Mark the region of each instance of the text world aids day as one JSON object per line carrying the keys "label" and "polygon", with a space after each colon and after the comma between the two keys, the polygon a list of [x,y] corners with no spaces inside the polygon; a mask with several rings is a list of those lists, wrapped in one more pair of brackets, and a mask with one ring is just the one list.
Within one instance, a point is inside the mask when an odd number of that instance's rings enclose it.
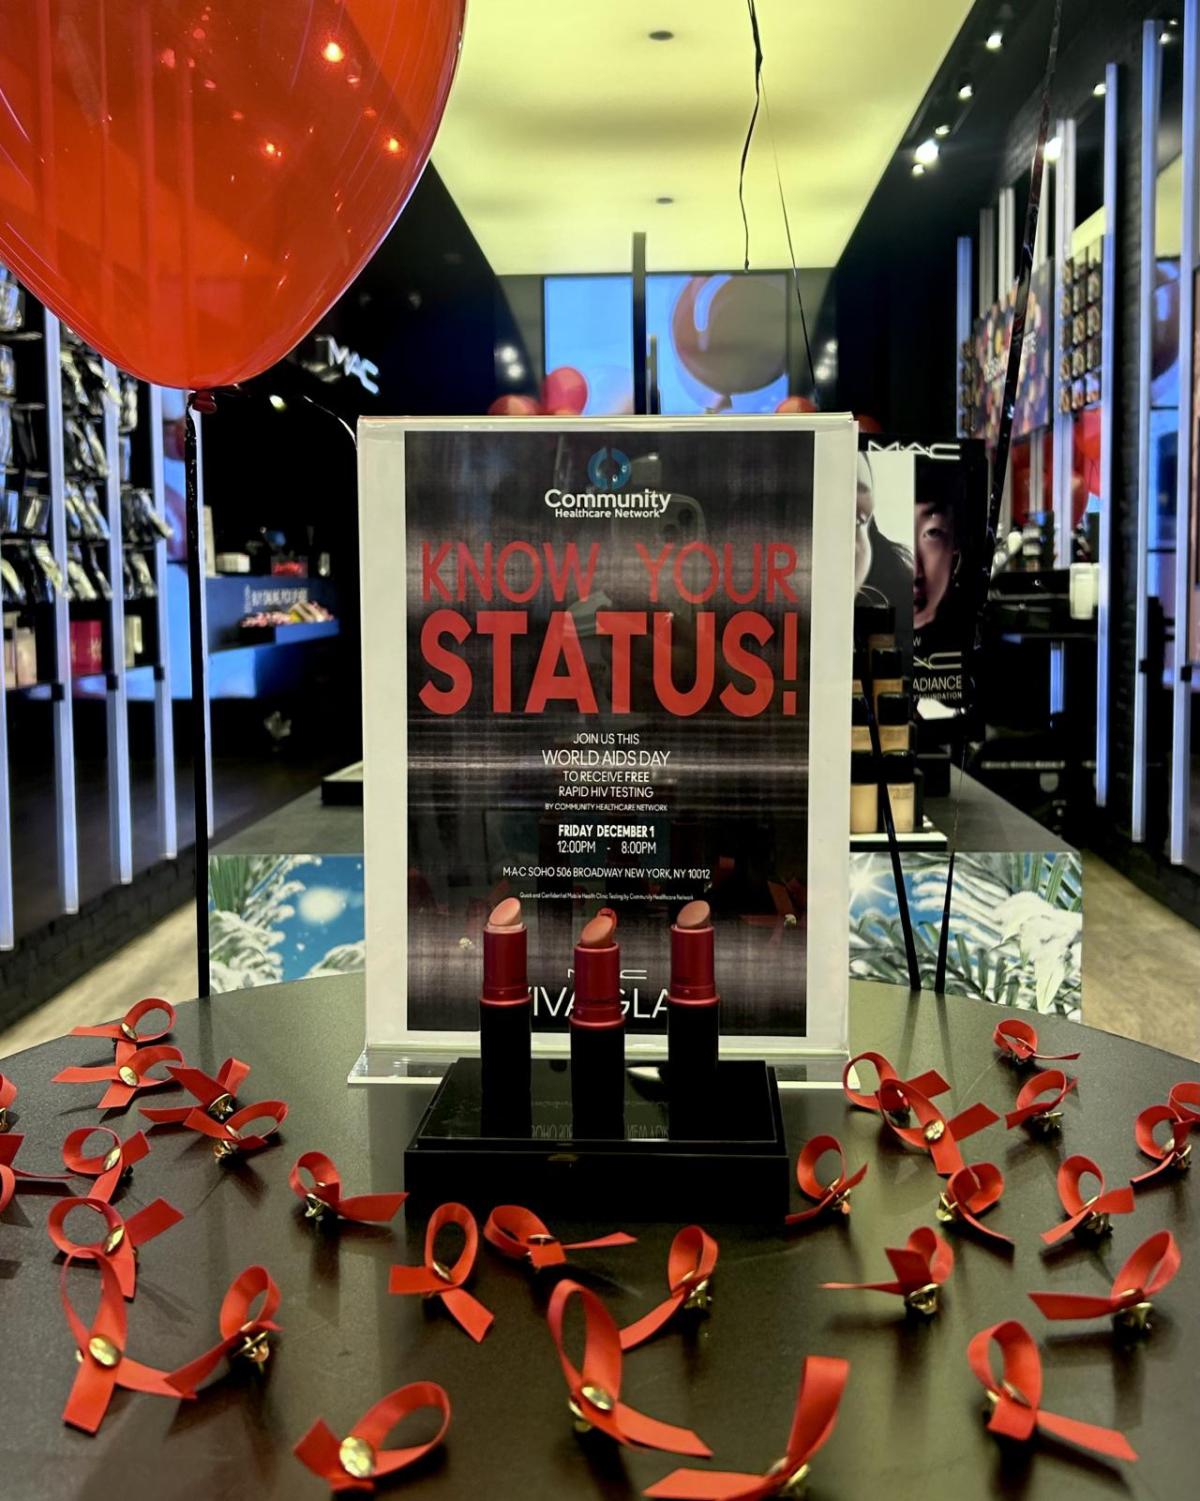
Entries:
{"label": "text world aids day", "polygon": [[[420,654],[428,672],[417,694],[432,714],[455,715],[485,693],[492,713],[538,715],[559,707],[585,714],[632,714],[635,651],[648,643],[651,659],[649,690],[667,714],[686,718],[712,707],[745,719],[774,709],[785,716],[798,713],[799,619],[794,609],[808,593],[796,548],[787,542],[712,545],[696,541],[652,549],[634,542],[634,552],[645,576],[647,610],[595,609],[594,633],[607,647],[600,701],[571,608],[590,600],[601,547],[519,541],[473,547],[463,542],[422,542],[420,552],[421,599],[430,610],[420,628]],[[488,644],[489,680],[480,683],[461,649],[473,637]],[[514,691],[514,654],[520,651],[536,654],[529,686],[520,701]],[[539,641],[531,639],[529,604],[535,599],[553,603]],[[774,606],[771,617],[751,606]],[[689,607],[682,621],[676,613],[681,604]]]}

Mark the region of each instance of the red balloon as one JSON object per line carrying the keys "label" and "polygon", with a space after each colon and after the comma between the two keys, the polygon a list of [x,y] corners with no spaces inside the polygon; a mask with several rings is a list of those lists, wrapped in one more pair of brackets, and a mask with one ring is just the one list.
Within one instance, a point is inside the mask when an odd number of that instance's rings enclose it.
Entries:
{"label": "red balloon", "polygon": [[679,295],[671,315],[671,336],[678,358],[692,376],[713,391],[724,396],[759,390],[780,376],[786,365],[786,348],[778,286],[772,279],[745,275],[692,276]]}
{"label": "red balloon", "polygon": [[807,397],[791,395],[782,400],[775,409],[777,414],[790,413],[814,413],[818,411],[816,403]]}
{"label": "red balloon", "polygon": [[5,8],[0,33],[0,260],[87,341],[126,371],[167,386],[201,389],[236,382],[262,371],[290,350],[341,295],[386,235],[423,170],[444,108],[458,55],[465,0],[268,0],[260,4],[210,0],[40,0]]}
{"label": "red balloon", "polygon": [[863,414],[856,414],[856,418],[860,431],[873,434],[882,432],[883,430],[879,422],[874,417]]}
{"label": "red balloon", "polygon": [[497,397],[487,409],[487,416],[533,416],[542,415],[543,409],[536,399],[527,395],[517,394],[510,394]]}
{"label": "red balloon", "polygon": [[589,393],[587,380],[579,370],[569,366],[562,366],[548,373],[543,381],[541,391],[542,404],[546,410],[555,414],[577,415],[583,412]]}

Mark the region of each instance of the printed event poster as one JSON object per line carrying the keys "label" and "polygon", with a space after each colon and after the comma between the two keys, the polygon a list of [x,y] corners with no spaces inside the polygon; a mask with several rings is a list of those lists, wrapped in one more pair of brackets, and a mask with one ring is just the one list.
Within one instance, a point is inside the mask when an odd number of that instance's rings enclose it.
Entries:
{"label": "printed event poster", "polygon": [[629,1037],[665,1036],[670,924],[683,904],[702,896],[713,906],[724,1034],[835,1049],[845,1045],[849,657],[856,433],[850,418],[684,420],[452,422],[363,421],[360,432],[364,599],[368,1043],[476,1030],[484,921],[499,899],[518,896],[527,926],[535,1032],[565,1034],[572,1000],[572,947],[585,922],[606,906],[616,911]]}

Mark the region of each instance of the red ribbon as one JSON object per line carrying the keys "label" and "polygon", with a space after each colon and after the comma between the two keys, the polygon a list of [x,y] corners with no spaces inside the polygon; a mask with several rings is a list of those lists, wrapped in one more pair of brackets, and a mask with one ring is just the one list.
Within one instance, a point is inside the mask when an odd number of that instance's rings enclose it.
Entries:
{"label": "red ribbon", "polygon": [[[65,1256],[79,1260],[104,1260],[114,1269],[123,1298],[132,1300],[136,1287],[137,1249],[182,1220],[183,1215],[163,1199],[157,1199],[126,1220],[107,1200],[91,1197],[63,1199],[53,1206],[48,1217],[48,1233],[53,1243]],[[67,1236],[64,1226],[68,1216],[79,1208],[87,1208],[99,1214],[105,1222],[105,1236],[95,1243],[77,1243]]]}
{"label": "red ribbon", "polygon": [[[657,1421],[623,1404],[620,1399],[623,1360],[620,1333],[610,1313],[595,1293],[566,1278],[557,1283],[548,1303],[547,1318],[569,1392],[569,1403],[581,1432],[591,1427],[622,1445],[632,1445],[707,1458],[712,1452],[693,1431]],[[582,1369],[577,1369],[564,1349],[563,1328],[567,1306],[573,1297],[579,1297],[586,1318]]]}
{"label": "red ribbon", "polygon": [[1029,1078],[1018,1093],[1016,1108],[1005,1116],[1006,1127],[1011,1129],[1018,1125],[1038,1125],[1048,1129],[1053,1123],[1051,1117],[1077,1082],[1074,1078],[1068,1079],[1062,1070],[1050,1069],[1038,1073]]}
{"label": "red ribbon", "polygon": [[[1189,1166],[1192,1146],[1188,1140],[1194,1122],[1181,1113],[1170,1103],[1150,1106],[1138,1115],[1135,1122],[1135,1139],[1140,1150],[1157,1161],[1155,1166],[1130,1180],[1135,1188],[1173,1167],[1181,1171]],[[1170,1141],[1160,1145],[1155,1136],[1155,1129],[1166,1121],[1170,1128]]]}
{"label": "red ribbon", "polygon": [[[280,1290],[264,1266],[253,1265],[244,1269],[230,1284],[223,1299],[219,1314],[220,1340],[214,1347],[190,1363],[169,1374],[166,1379],[177,1394],[184,1397],[194,1397],[197,1388],[216,1368],[225,1357],[243,1356],[261,1367],[269,1357],[268,1335],[279,1331],[279,1325],[273,1321],[280,1302]],[[262,1301],[257,1314],[251,1314],[252,1305],[261,1297]]]}
{"label": "red ribbon", "polygon": [[[1037,1430],[1110,1458],[1137,1460],[1137,1455],[1121,1432],[1044,1412],[1040,1406],[1043,1386],[1041,1357],[1032,1337],[1020,1322],[1009,1320],[978,1332],[968,1345],[968,1360],[972,1371],[994,1403],[987,1429],[998,1436],[1025,1442],[1031,1439]],[[990,1347],[995,1342],[1002,1354],[1002,1376],[998,1383],[993,1373]]]}
{"label": "red ribbon", "polygon": [[939,1201],[937,1216],[942,1223],[950,1223],[960,1219],[984,1236],[1010,1246],[1014,1244],[1011,1238],[989,1228],[978,1217],[1000,1200],[1004,1191],[1004,1180],[1000,1169],[991,1162],[962,1167],[951,1176]]}
{"label": "red ribbon", "polygon": [[947,1091],[950,1086],[938,1072],[932,1069],[907,1081],[901,1080],[896,1070],[884,1055],[868,1050],[851,1059],[843,1069],[843,1091],[848,1101],[855,1106],[883,1116],[885,1107],[880,1103],[879,1092],[870,1093],[856,1091],[849,1086],[849,1076],[855,1065],[865,1060],[873,1065],[877,1071],[880,1087],[889,1082],[901,1084],[905,1090],[912,1089],[929,1099]]}
{"label": "red ribbon", "polygon": [[[216,1120],[223,1120],[235,1111],[237,1090],[250,1072],[250,1066],[231,1056],[220,1067],[216,1076],[211,1077],[199,1069],[184,1065],[168,1065],[167,1071],[175,1082],[180,1085],[199,1101],[200,1107]],[[141,1108],[140,1113],[156,1124],[184,1124],[193,1106],[168,1108]]]}
{"label": "red ribbon", "polygon": [[643,1343],[665,1326],[678,1310],[684,1307],[705,1311],[711,1302],[711,1279],[716,1268],[719,1252],[718,1243],[697,1224],[682,1228],[673,1238],[668,1257],[668,1297],[641,1318],[620,1331],[621,1350],[628,1351]]}
{"label": "red ribbon", "polygon": [[2,1073],[0,1073],[0,1133],[7,1132],[10,1124],[8,1116],[9,1109],[17,1097],[17,1086]]}
{"label": "red ribbon", "polygon": [[1058,1061],[1072,1061],[1081,1055],[1077,1052],[1057,1055],[1039,1052],[1036,1029],[1029,1023],[1017,1018],[1009,1018],[998,1023],[993,1034],[993,1042],[1010,1060],[1020,1065],[1025,1065],[1035,1060]]}
{"label": "red ribbon", "polygon": [[[906,1144],[929,1153],[939,1175],[949,1177],[964,1165],[959,1142],[998,1121],[1000,1117],[982,1102],[970,1106],[948,1120],[933,1102],[913,1085],[891,1080],[881,1082],[879,1097],[884,1119],[892,1131]],[[910,1112],[917,1117],[918,1124],[915,1128],[901,1124]]]}
{"label": "red ribbon", "polygon": [[[150,1145],[143,1132],[139,1131],[122,1142],[115,1132],[105,1126],[78,1128],[69,1133],[64,1142],[62,1152],[64,1164],[71,1173],[98,1179],[89,1196],[109,1203],[122,1178],[149,1153]],[[100,1154],[84,1155],[83,1145],[93,1134],[107,1136],[111,1143],[109,1149]]]}
{"label": "red ribbon", "polygon": [[[294,1447],[293,1453],[311,1471],[326,1482],[333,1491],[372,1491],[375,1482],[417,1462],[441,1443],[449,1427],[451,1412],[449,1397],[440,1385],[422,1380],[397,1389],[372,1406],[341,1441],[320,1418]],[[384,1449],[380,1446],[391,1430],[414,1412],[430,1409],[440,1413],[442,1421],[435,1435],[423,1444],[397,1449]]]}
{"label": "red ribbon", "polygon": [[500,1205],[493,1209],[483,1227],[483,1237],[500,1253],[512,1259],[527,1259],[535,1270],[567,1263],[567,1252],[622,1246],[635,1243],[637,1238],[622,1231],[593,1239],[563,1244],[533,1212],[518,1205]]}
{"label": "red ribbon", "polygon": [[[1047,1245],[1055,1245],[1073,1232],[1104,1233],[1108,1228],[1108,1216],[1130,1213],[1134,1210],[1134,1191],[1129,1185],[1106,1191],[1103,1173],[1096,1163],[1087,1156],[1076,1154],[1063,1161],[1057,1172],[1057,1190],[1068,1219],[1040,1235]],[[1081,1180],[1086,1177],[1094,1177],[1099,1185],[1096,1193],[1085,1200],[1080,1188]]]}
{"label": "red ribbon", "polygon": [[645,1495],[670,1501],[760,1501],[801,1483],[803,1470],[831,1435],[849,1373],[849,1363],[843,1359],[809,1355],[804,1364],[785,1454],[763,1475],[684,1469],[676,1470],[644,1491]]}
{"label": "red ribbon", "polygon": [[97,1105],[102,1110],[125,1108],[139,1091],[170,1086],[175,1081],[170,1077],[151,1076],[149,1070],[158,1064],[167,1062],[182,1063],[182,1055],[178,1049],[169,1045],[140,1048],[129,1042],[117,1041],[114,1063],[106,1066],[69,1067],[56,1074],[50,1082],[72,1084],[107,1082],[109,1086]]}
{"label": "red ribbon", "polygon": [[60,1283],[60,1293],[66,1318],[75,1342],[80,1362],[62,1417],[64,1422],[92,1435],[98,1430],[116,1387],[178,1399],[180,1393],[169,1383],[166,1373],[128,1358],[124,1353],[127,1331],[127,1315],[116,1272],[106,1257],[97,1262],[101,1280],[101,1296],[90,1327],[82,1322],[67,1296],[66,1285],[69,1269],[81,1257],[73,1253],[64,1262]]}
{"label": "red ribbon", "polygon": [[62,1175],[47,1175],[30,1172],[11,1166],[25,1138],[22,1134],[6,1133],[0,1139],[0,1213],[8,1205],[17,1190],[27,1186],[35,1186],[49,1184],[63,1185],[66,1180]]}
{"label": "red ribbon", "polygon": [[1164,1230],[1153,1234],[1132,1252],[1114,1278],[1110,1292],[1107,1296],[1095,1296],[1033,1292],[1028,1295],[1044,1316],[1051,1320],[1088,1319],[1120,1314],[1148,1301],[1171,1281],[1179,1269],[1181,1257],[1178,1245],[1172,1233]]}
{"label": "red ribbon", "polygon": [[[936,1310],[936,1289],[945,1283],[953,1270],[954,1254],[951,1245],[930,1228],[922,1226],[911,1231],[903,1248],[885,1247],[885,1254],[895,1274],[895,1280],[886,1282],[860,1283],[827,1282],[821,1286],[834,1290],[862,1290],[877,1291],[902,1296],[921,1311],[932,1312]],[[931,1289],[933,1295],[924,1299],[925,1307],[916,1300],[917,1294],[929,1294]]]}
{"label": "red ribbon", "polygon": [[[476,1222],[469,1209],[458,1203],[445,1203],[435,1210],[427,1226],[424,1251],[424,1265],[420,1267],[393,1265],[390,1271],[388,1291],[393,1294],[417,1294],[427,1297],[440,1297],[447,1310],[476,1343],[482,1341],[492,1324],[494,1315],[464,1287],[474,1265],[478,1249],[479,1234]],[[436,1241],[441,1230],[448,1225],[457,1225],[464,1232],[464,1244],[453,1266],[447,1266],[436,1258]]]}
{"label": "red ribbon", "polygon": [[347,1220],[363,1223],[386,1223],[393,1218],[408,1196],[405,1192],[343,1196],[340,1176],[332,1159],[317,1150],[302,1155],[293,1166],[289,1175],[289,1186],[306,1207],[306,1217],[318,1219],[327,1211]]}
{"label": "red ribbon", "polygon": [[[288,1106],[284,1101],[267,1100],[243,1107],[222,1121],[217,1121],[204,1111],[192,1108],[183,1121],[186,1127],[214,1139],[214,1155],[220,1162],[236,1155],[252,1153],[272,1144],[288,1112]],[[250,1123],[265,1120],[271,1123],[257,1132],[250,1132],[245,1129]]]}
{"label": "red ribbon", "polygon": [[[140,1046],[157,1041],[169,1034],[174,1024],[176,1016],[174,1007],[164,999],[150,997],[135,1003],[119,1022],[98,1026],[73,1028],[69,1035],[112,1039],[119,1044],[123,1041],[134,1046]],[[144,1017],[157,1011],[166,1016],[166,1024],[158,1031],[139,1033],[138,1024]]]}
{"label": "red ribbon", "polygon": [[[867,1174],[867,1164],[863,1164],[852,1176],[848,1174],[845,1153],[839,1140],[832,1135],[822,1134],[810,1139],[799,1154],[796,1164],[796,1181],[802,1193],[816,1202],[812,1207],[785,1215],[785,1224],[790,1226],[808,1221],[831,1209],[847,1216],[850,1212],[850,1192]],[[822,1184],[817,1177],[816,1169],[823,1156],[834,1151],[839,1158],[839,1169],[836,1177],[827,1184]]]}
{"label": "red ribbon", "polygon": [[1168,1097],[1168,1102],[1174,1109],[1178,1116],[1189,1121],[1192,1126],[1200,1126],[1200,1081],[1184,1081],[1173,1086]]}

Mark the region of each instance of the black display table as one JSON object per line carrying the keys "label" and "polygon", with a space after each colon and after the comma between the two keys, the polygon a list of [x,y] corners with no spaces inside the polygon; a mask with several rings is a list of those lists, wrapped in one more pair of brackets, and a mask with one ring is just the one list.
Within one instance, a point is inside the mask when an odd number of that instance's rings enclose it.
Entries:
{"label": "black display table", "polygon": [[[658,1419],[692,1427],[715,1449],[713,1467],[762,1472],[783,1450],[804,1355],[844,1355],[852,1368],[836,1431],[811,1468],[813,1498],[1053,1497],[1188,1494],[1200,1348],[1200,1183],[1181,1176],[1146,1189],[1103,1246],[1042,1255],[1038,1234],[1060,1218],[1053,1177],[1060,1157],[1082,1150],[1102,1164],[1110,1186],[1148,1165],[1133,1145],[1132,1117],[1197,1067],[1144,1046],[1047,1018],[1037,1023],[1047,1051],[1081,1050],[1079,1091],[1067,1099],[1063,1139],[1043,1144],[995,1125],[966,1144],[968,1160],[996,1160],[1009,1186],[991,1221],[1018,1241],[1012,1258],[956,1236],[957,1266],[931,1324],[908,1322],[899,1298],[821,1291],[821,1280],[883,1280],[889,1272],[882,1250],[933,1219],[940,1182],[929,1163],[882,1137],[876,1118],[847,1109],[839,1093],[783,1094],[791,1153],[817,1130],[839,1134],[852,1164],[871,1162],[848,1219],[820,1221],[789,1234],[722,1226],[720,1204],[697,1204],[694,1217],[721,1241],[711,1317],[691,1337],[674,1328],[626,1358],[625,1399]],[[264,1378],[247,1365],[190,1404],[120,1392],[95,1439],[63,1427],[59,1417],[74,1374],[73,1344],[59,1305],[57,1261],[43,1228],[51,1197],[20,1193],[0,1221],[0,1492],[7,1501],[142,1497],[158,1501],[320,1496],[324,1487],[290,1455],[293,1444],[319,1415],[341,1433],[388,1389],[419,1378],[443,1383],[455,1409],[445,1448],[380,1493],[438,1498],[630,1497],[680,1463],[674,1457],[580,1443],[573,1433],[556,1352],[542,1316],[553,1273],[531,1274],[482,1246],[473,1289],[497,1318],[478,1347],[435,1304],[386,1294],[388,1265],[421,1262],[424,1220],[399,1214],[393,1230],[316,1231],[287,1187],[288,1168],[302,1151],[319,1148],[334,1157],[348,1192],[400,1187],[403,1149],[430,1091],[406,1085],[347,1088],[344,1078],[362,1042],[361,976],[241,992],[181,1008],[173,1039],[189,1061],[212,1073],[230,1052],[254,1065],[241,1099],[287,1098],[292,1108],[280,1144],[231,1168],[215,1164],[208,1141],[163,1129],[119,1202],[126,1213],[162,1194],[187,1218],[144,1250],[128,1336],[131,1356],[170,1369],[212,1345],[225,1287],[246,1264],[264,1262],[282,1288],[281,1337]],[[1020,1077],[997,1060],[989,1037],[999,1012],[979,1003],[856,984],[850,1010],[853,1046],[885,1052],[904,1074],[936,1066],[951,1081],[955,1108],[982,1097],[998,1111],[1011,1107]],[[1142,1459],[1119,1470],[1044,1441],[1011,1453],[984,1430],[981,1389],[966,1368],[966,1342],[975,1331],[1009,1316],[1021,1319],[1043,1346],[1046,1410],[1124,1429]],[[1156,1301],[1156,1329],[1145,1343],[1117,1348],[1107,1325],[1048,1325],[1024,1294],[1032,1288],[1105,1292],[1125,1255],[1158,1228],[1173,1229],[1184,1254],[1181,1273]],[[3,1061],[20,1090],[13,1128],[27,1137],[18,1162],[30,1171],[54,1171],[65,1132],[96,1120],[94,1088],[49,1085],[59,1067],[102,1059],[106,1044],[68,1037]],[[625,1324],[665,1296],[667,1248],[681,1221],[649,1226],[563,1220],[548,1203],[532,1206],[565,1241],[620,1227],[640,1235],[637,1246],[578,1254],[575,1267]],[[71,1281],[81,1312],[88,1274]],[[160,1091],[148,1103],[176,1103],[176,1091]],[[116,1122],[126,1135],[138,1120],[132,1112]]]}

